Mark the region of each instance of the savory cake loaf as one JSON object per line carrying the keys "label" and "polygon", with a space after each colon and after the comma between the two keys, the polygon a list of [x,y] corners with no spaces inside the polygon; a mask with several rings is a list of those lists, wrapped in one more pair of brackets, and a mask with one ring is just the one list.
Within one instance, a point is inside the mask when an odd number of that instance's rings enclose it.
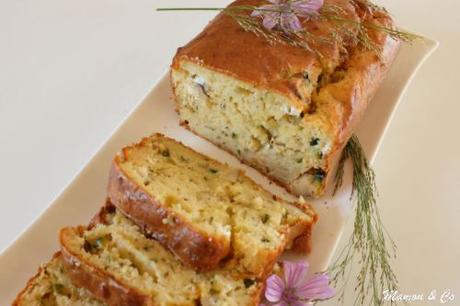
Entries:
{"label": "savory cake loaf", "polygon": [[69,272],[70,277],[76,285],[86,288],[95,296],[111,306],[120,305],[190,306],[204,305],[209,306],[254,306],[258,305],[263,287],[264,279],[250,278],[240,278],[232,275],[231,271],[220,270],[209,272],[199,273],[185,266],[171,253],[155,240],[146,238],[141,229],[117,210],[107,209],[101,213],[93,226],[87,229],[83,228],[66,228],[61,231],[60,238],[64,263]]}
{"label": "savory cake loaf", "polygon": [[[303,20],[303,28],[318,40],[310,44],[312,51],[285,43],[271,43],[249,31],[245,31],[233,18],[224,13],[219,14],[199,35],[184,47],[179,48],[171,66],[171,82],[181,123],[194,132],[228,151],[273,179],[296,195],[319,197],[324,193],[326,184],[330,179],[339,155],[385,75],[397,52],[400,43],[383,31],[368,30],[369,37],[375,48],[371,51],[362,47],[357,36],[361,34],[352,22],[364,22],[372,27],[393,27],[393,22],[387,13],[363,1],[349,0],[325,0],[325,5],[333,6],[342,17],[351,21],[338,28],[329,21],[322,19]],[[268,2],[260,0],[238,0],[231,5],[248,5],[259,6]],[[333,37],[332,41],[321,42],[321,37]],[[242,14],[251,12],[242,10]]]}
{"label": "savory cake loaf", "polygon": [[63,264],[60,252],[54,255],[51,261],[39,269],[37,275],[30,280],[24,290],[16,298],[12,305],[15,306],[67,306],[71,305],[78,306],[100,306],[107,305],[93,298],[90,292],[83,288],[76,287],[71,281],[67,273],[67,269]]}
{"label": "savory cake loaf", "polygon": [[312,226],[318,218],[309,205],[295,206],[275,197],[257,185],[241,172],[198,153],[176,141],[159,134],[155,134],[135,145],[126,148],[115,158],[109,179],[108,194],[110,201],[151,236],[175,253],[183,263],[200,270],[208,270],[219,266],[243,275],[256,275],[261,277],[270,271],[276,259],[286,248],[295,247],[306,251]]}

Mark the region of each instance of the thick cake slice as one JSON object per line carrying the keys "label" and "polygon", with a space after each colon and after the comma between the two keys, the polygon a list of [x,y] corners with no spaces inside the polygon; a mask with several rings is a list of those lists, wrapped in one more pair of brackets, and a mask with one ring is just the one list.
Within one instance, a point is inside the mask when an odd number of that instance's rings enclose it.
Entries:
{"label": "thick cake slice", "polygon": [[171,253],[156,241],[145,237],[141,229],[118,211],[107,206],[105,210],[100,214],[94,226],[86,230],[82,228],[66,228],[61,231],[60,240],[65,264],[69,270],[69,274],[75,284],[86,288],[109,305],[118,305],[193,306],[203,305],[210,306],[214,305],[225,306],[254,306],[258,305],[263,285],[263,280],[252,278],[242,279],[234,276],[228,271],[218,271],[199,273],[185,266]]}
{"label": "thick cake slice", "polygon": [[74,286],[68,276],[66,267],[62,263],[61,255],[59,252],[54,255],[53,259],[44,266],[40,268],[36,276],[31,279],[23,291],[16,298],[12,305],[15,306],[68,306],[72,305],[77,306],[100,306],[107,305],[93,298],[90,292],[85,289]]}
{"label": "thick cake slice", "polygon": [[170,249],[185,263],[198,269],[205,270],[219,266],[234,269],[237,273],[262,276],[269,271],[279,254],[287,247],[292,245],[307,249],[311,227],[316,220],[316,215],[307,203],[300,209],[272,195],[258,186],[242,173],[207,157],[167,137],[157,134],[125,149],[115,158],[109,180],[108,197],[123,213],[133,220],[152,236]]}
{"label": "thick cake slice", "polygon": [[[318,37],[317,41],[310,42],[311,51],[285,43],[270,43],[265,39],[243,29],[233,18],[224,13],[219,14],[197,37],[177,52],[171,67],[171,82],[181,123],[192,131],[218,145],[273,179],[296,195],[320,197],[324,192],[326,184],[333,175],[334,166],[340,155],[342,148],[352,134],[367,106],[383,79],[398,50],[399,42],[394,40],[384,31],[369,30],[367,39],[374,44],[375,50],[364,49],[358,42],[363,40],[362,34],[354,24],[365,23],[375,28],[384,27],[393,27],[393,22],[387,13],[363,1],[349,0],[324,0],[325,6],[334,7],[339,17],[352,21],[333,27],[333,22],[320,19],[303,20],[303,27],[310,33],[307,37]],[[260,0],[237,0],[232,5],[260,6],[269,2]],[[250,11],[240,10],[240,14],[250,14]]]}

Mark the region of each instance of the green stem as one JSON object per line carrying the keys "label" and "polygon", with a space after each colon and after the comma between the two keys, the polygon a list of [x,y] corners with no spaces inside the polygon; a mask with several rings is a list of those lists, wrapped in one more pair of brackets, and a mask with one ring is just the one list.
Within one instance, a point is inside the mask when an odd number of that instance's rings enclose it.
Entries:
{"label": "green stem", "polygon": [[354,25],[360,27],[364,27],[368,29],[384,32],[394,37],[397,37],[406,41],[410,42],[421,38],[422,37],[412,33],[399,30],[378,25],[365,22],[359,22],[354,20],[348,19],[333,15],[324,14],[324,17],[330,20],[336,21],[342,23],[346,23]]}
{"label": "green stem", "polygon": [[[367,160],[364,152],[356,136],[352,136],[343,150],[336,175],[336,189],[341,186],[345,161],[350,158],[352,163],[353,172],[352,191],[356,207],[356,213],[353,232],[346,246],[339,254],[335,263],[330,270],[335,285],[341,279],[347,280],[352,271],[350,267],[356,260],[360,265],[360,269],[357,275],[357,282],[355,287],[356,295],[353,305],[360,305],[367,304],[377,306],[382,306],[381,292],[385,289],[393,290],[397,288],[397,281],[396,276],[392,270],[390,261],[391,257],[391,251],[395,251],[394,242],[386,231],[381,219],[376,201],[377,193],[375,182],[375,175]],[[343,284],[339,300],[343,300],[345,287]]]}

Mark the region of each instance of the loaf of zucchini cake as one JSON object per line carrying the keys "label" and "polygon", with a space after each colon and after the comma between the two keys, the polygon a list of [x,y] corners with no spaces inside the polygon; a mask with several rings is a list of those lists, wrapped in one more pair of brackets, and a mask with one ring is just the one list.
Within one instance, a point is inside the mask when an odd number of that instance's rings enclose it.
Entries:
{"label": "loaf of zucchini cake", "polygon": [[183,264],[170,252],[155,240],[147,238],[141,229],[117,210],[111,209],[108,205],[100,214],[96,223],[91,228],[64,228],[60,235],[61,249],[65,265],[70,277],[75,284],[87,289],[96,297],[111,306],[126,305],[135,306],[139,305],[164,306],[174,305],[179,306],[218,306],[256,306],[259,302],[265,279],[254,277],[242,278],[227,270],[221,270],[199,273]]}
{"label": "loaf of zucchini cake", "polygon": [[[194,39],[184,47],[179,48],[171,66],[171,82],[181,123],[192,131],[228,151],[265,174],[296,195],[319,197],[323,194],[342,149],[354,130],[367,106],[383,79],[398,50],[399,42],[390,37],[385,31],[368,30],[368,36],[374,47],[372,51],[360,45],[358,36],[362,34],[352,22],[365,22],[370,28],[393,27],[393,22],[386,12],[364,1],[348,0],[324,0],[325,4],[335,8],[340,17],[351,21],[339,28],[329,21],[316,18],[302,20],[303,26],[316,40],[310,43],[311,51],[282,42],[271,43],[263,37],[242,29],[240,25],[226,13],[221,13]],[[259,6],[268,2],[260,0],[239,0],[230,5]],[[321,38],[333,37],[333,41],[324,39],[321,43]],[[241,9],[241,14],[252,13]]]}
{"label": "loaf of zucchini cake", "polygon": [[15,306],[68,306],[72,305],[77,306],[102,306],[106,304],[95,299],[89,291],[83,288],[76,287],[71,281],[68,275],[67,270],[62,261],[61,253],[57,252],[47,264],[40,268],[36,276],[31,279],[26,286],[23,291],[19,293],[12,305]]}
{"label": "loaf of zucchini cake", "polygon": [[132,146],[126,147],[114,160],[108,184],[108,196],[110,201],[151,236],[175,253],[183,263],[201,271],[217,268],[230,269],[239,274],[263,276],[270,271],[277,257],[287,248],[295,248],[307,252],[311,228],[318,217],[308,204],[292,204],[277,198],[257,185],[240,171],[202,155],[174,140],[159,134],[155,134]]}

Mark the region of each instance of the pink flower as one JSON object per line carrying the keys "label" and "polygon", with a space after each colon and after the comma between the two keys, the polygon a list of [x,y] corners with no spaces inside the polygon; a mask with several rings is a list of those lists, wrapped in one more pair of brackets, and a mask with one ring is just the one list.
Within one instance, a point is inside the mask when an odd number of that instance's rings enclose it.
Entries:
{"label": "pink flower", "polygon": [[301,23],[298,17],[302,17],[307,18],[318,12],[318,11],[323,5],[323,0],[268,0],[271,4],[261,6],[257,8],[252,12],[251,16],[255,17],[259,16],[263,18],[263,25],[266,29],[270,30],[276,27],[281,28],[285,33],[301,31],[302,27]]}
{"label": "pink flower", "polygon": [[305,306],[312,305],[312,301],[328,299],[334,296],[334,290],[329,287],[329,276],[325,274],[316,275],[307,280],[307,275],[309,266],[308,263],[297,263],[285,261],[283,262],[284,272],[284,279],[283,279],[276,275],[272,275],[267,279],[266,284],[265,298],[269,303],[269,305],[284,306]]}

